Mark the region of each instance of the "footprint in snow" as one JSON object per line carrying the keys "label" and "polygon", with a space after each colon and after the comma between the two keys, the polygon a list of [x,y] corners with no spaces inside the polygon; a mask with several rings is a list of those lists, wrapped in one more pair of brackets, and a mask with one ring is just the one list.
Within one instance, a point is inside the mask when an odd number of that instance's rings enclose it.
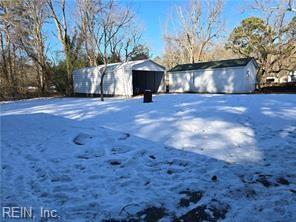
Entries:
{"label": "footprint in snow", "polygon": [[51,178],[51,182],[71,182],[72,181],[71,177],[70,177],[67,175],[58,175],[56,176],[55,176]]}
{"label": "footprint in snow", "polygon": [[113,147],[111,150],[111,152],[113,155],[127,153],[133,150],[131,149],[133,148],[126,146],[115,146],[117,147]]}
{"label": "footprint in snow", "polygon": [[88,154],[79,154],[81,155],[77,155],[76,158],[86,160],[91,158],[92,157]]}
{"label": "footprint in snow", "polygon": [[109,160],[109,164],[113,166],[116,166],[121,165],[121,161],[119,160]]}
{"label": "footprint in snow", "polygon": [[86,169],[86,166],[85,166],[81,164],[74,164],[74,166],[77,170],[78,169],[82,171]]}
{"label": "footprint in snow", "polygon": [[35,162],[39,161],[40,160],[34,157],[30,154],[27,154],[25,157],[28,161]]}
{"label": "footprint in snow", "polygon": [[87,150],[83,153],[76,155],[76,158],[84,160],[88,160],[88,159],[101,157],[105,155],[105,151],[104,149],[96,148],[98,149]]}
{"label": "footprint in snow", "polygon": [[128,133],[123,133],[123,135],[117,140],[125,140],[130,137],[130,134]]}
{"label": "footprint in snow", "polygon": [[52,191],[55,193],[64,192],[74,194],[72,193],[78,192],[78,188],[72,186],[66,185],[58,185],[54,187],[53,187]]}
{"label": "footprint in snow", "polygon": [[83,145],[87,144],[87,142],[91,140],[92,138],[93,140],[93,136],[88,134],[82,133],[78,134],[73,140],[73,142],[77,145]]}

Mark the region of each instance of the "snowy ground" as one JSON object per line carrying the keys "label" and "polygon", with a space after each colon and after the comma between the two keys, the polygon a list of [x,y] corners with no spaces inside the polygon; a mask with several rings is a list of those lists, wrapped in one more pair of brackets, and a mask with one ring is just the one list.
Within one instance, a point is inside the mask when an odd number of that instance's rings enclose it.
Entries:
{"label": "snowy ground", "polygon": [[188,94],[186,95],[162,95],[154,97],[154,103],[144,105],[141,98],[135,98],[130,100],[110,99],[102,103],[97,99],[75,98],[49,99],[39,99],[1,104],[1,206],[32,206],[36,208],[43,207],[57,210],[59,215],[58,221],[114,221],[127,220],[136,221],[140,219],[148,221],[220,221],[296,221],[296,95],[202,95]]}

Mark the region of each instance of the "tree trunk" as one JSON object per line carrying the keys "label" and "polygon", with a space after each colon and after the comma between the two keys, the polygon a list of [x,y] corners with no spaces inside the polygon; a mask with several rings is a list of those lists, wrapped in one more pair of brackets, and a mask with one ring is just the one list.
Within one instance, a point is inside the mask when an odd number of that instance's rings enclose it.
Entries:
{"label": "tree trunk", "polygon": [[67,72],[66,89],[66,94],[67,96],[71,96],[73,92],[73,80],[72,75],[73,67],[72,60],[72,56],[69,44],[67,40],[66,41],[62,43],[66,44],[64,45],[64,49],[66,58],[66,66]]}
{"label": "tree trunk", "polygon": [[201,61],[201,58],[203,51],[204,48],[206,43],[202,43],[200,47],[198,52],[197,59],[199,61]]}
{"label": "tree trunk", "polygon": [[14,44],[10,44],[12,45],[12,53],[9,48],[9,57],[10,71],[11,85],[13,90],[13,94],[14,98],[18,93],[19,89],[18,85],[19,86],[18,76],[16,70],[16,48]]}
{"label": "tree trunk", "polygon": [[5,78],[6,76],[8,82],[10,81],[8,67],[7,69],[7,64],[5,52],[4,47],[4,43],[3,39],[4,40],[2,32],[0,32],[1,49],[2,60],[3,60],[2,70],[5,75]]}
{"label": "tree trunk", "polygon": [[44,91],[43,80],[41,72],[42,74],[42,70],[40,66],[35,61],[35,66],[37,66],[37,79],[39,91],[39,95],[43,95]]}
{"label": "tree trunk", "polygon": [[67,96],[71,96],[73,92],[73,85],[72,70],[72,65],[67,62],[67,81],[66,92]]}
{"label": "tree trunk", "polygon": [[100,97],[101,101],[104,101],[103,89],[103,85],[104,75],[106,74],[102,73],[101,77],[100,86]]}
{"label": "tree trunk", "polygon": [[195,62],[194,53],[192,49],[191,56],[191,61],[193,65]]}
{"label": "tree trunk", "polygon": [[261,66],[257,72],[256,78],[258,89],[260,89],[262,84],[262,79],[265,73],[265,71]]}
{"label": "tree trunk", "polygon": [[105,63],[103,71],[101,76],[100,85],[100,97],[101,101],[104,101],[104,95],[103,88],[104,84],[103,86],[104,79],[106,72],[107,68],[107,64]]}

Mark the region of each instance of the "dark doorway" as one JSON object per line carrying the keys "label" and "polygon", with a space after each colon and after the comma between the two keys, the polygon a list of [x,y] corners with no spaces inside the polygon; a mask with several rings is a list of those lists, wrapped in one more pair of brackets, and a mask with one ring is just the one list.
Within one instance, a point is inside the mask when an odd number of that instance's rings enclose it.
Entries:
{"label": "dark doorway", "polygon": [[133,93],[134,97],[136,95],[143,94],[145,90],[150,90],[154,93],[156,93],[158,90],[164,76],[164,72],[158,71],[142,71],[134,70],[136,71],[132,71],[133,85]]}

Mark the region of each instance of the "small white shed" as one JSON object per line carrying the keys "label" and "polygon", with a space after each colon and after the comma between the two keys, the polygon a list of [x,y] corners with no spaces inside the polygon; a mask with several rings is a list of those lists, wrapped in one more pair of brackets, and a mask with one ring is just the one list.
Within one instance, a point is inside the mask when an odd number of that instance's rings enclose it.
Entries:
{"label": "small white shed", "polygon": [[188,64],[178,65],[168,71],[169,81],[169,92],[188,92],[211,93],[246,93],[251,92],[255,90],[256,84],[257,65],[255,60],[251,58],[244,58],[240,59],[235,59],[205,62],[196,63],[192,64]]}
{"label": "small white shed", "polygon": [[[164,76],[165,68],[162,66],[149,59],[145,60],[131,61],[130,62],[109,64],[107,67],[107,71],[104,77],[103,88],[104,95],[113,96],[129,96],[137,95],[143,93],[147,89],[151,90],[153,93],[162,92],[165,90],[165,85]],[[77,95],[100,95],[100,86],[101,74],[105,65],[101,65],[96,67],[89,67],[76,70],[73,73],[73,83],[74,93]]]}

